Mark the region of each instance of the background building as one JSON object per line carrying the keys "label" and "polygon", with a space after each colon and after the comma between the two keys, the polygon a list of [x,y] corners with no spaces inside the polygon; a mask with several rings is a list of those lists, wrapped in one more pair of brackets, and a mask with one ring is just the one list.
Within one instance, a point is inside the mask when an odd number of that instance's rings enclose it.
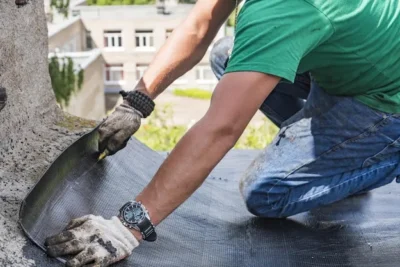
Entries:
{"label": "background building", "polygon": [[[173,31],[183,20],[193,8],[193,4],[181,4],[176,0],[158,0],[156,4],[146,5],[108,5],[104,6],[94,5],[87,5],[86,0],[75,0],[71,1],[67,18],[50,7],[50,0],[45,0],[45,9],[48,22],[49,50],[49,57],[56,55],[61,57],[67,56],[73,59],[76,69],[84,68],[84,86],[71,99],[68,106],[63,109],[74,115],[90,119],[98,119],[102,118],[121,101],[119,90],[132,90],[147,68],[157,52]],[[217,81],[210,67],[209,60],[211,45],[204,57],[197,66],[175,81],[167,90],[193,88],[213,90]],[[215,41],[225,36],[226,27],[224,25],[216,36]]]}
{"label": "background building", "polygon": [[49,59],[55,55],[61,59],[66,58],[70,58],[73,60],[76,73],[82,68],[84,79],[81,89],[72,95],[67,106],[63,107],[65,111],[73,115],[89,119],[98,120],[102,119],[106,115],[104,88],[103,66],[105,62],[99,49],[93,49],[87,45],[92,41],[86,38],[86,30],[80,18],[78,17],[66,18],[59,14],[52,12],[49,6],[45,4],[45,9],[48,20],[48,35]]}
{"label": "background building", "polygon": [[[67,17],[56,12],[49,6],[50,0],[44,0],[48,23],[49,51],[49,61],[54,64],[53,56],[67,57],[73,59],[75,71],[84,70],[84,80],[82,88],[70,98],[67,106],[63,105],[64,110],[79,117],[100,120],[112,111],[122,100],[118,93],[121,89],[132,90],[144,73],[158,51],[178,25],[182,23],[193,7],[194,0],[178,0],[184,4],[178,3],[177,0],[156,0],[156,4],[142,5],[114,5],[116,4],[137,2],[146,3],[152,0],[71,0]],[[162,94],[155,99],[156,109],[151,116],[142,122],[144,126],[134,136],[155,150],[171,150],[186,130],[202,118],[209,108],[212,90],[216,87],[217,81],[210,67],[209,59],[211,50],[211,46],[199,63],[176,81]],[[239,147],[246,148],[262,148],[271,140],[277,129],[267,121],[261,112],[257,112],[250,123],[251,127],[242,135]],[[227,35],[233,36],[234,12],[216,35],[214,42]],[[66,88],[61,85],[54,88]],[[182,51],[175,51],[176,55]],[[178,88],[184,90],[174,91]]]}
{"label": "background building", "polygon": [[[158,5],[100,6],[93,5],[89,6],[85,2],[72,8],[72,15],[80,17],[86,29],[86,39],[93,39],[88,47],[100,49],[105,60],[103,71],[104,75],[104,85],[108,109],[114,106],[120,90],[132,90],[154,57],[156,53],[172,32],[188,14],[194,4],[178,4],[176,0],[167,0],[163,9]],[[214,89],[217,81],[209,65],[209,51],[197,66],[174,82],[169,89],[180,88],[197,88],[210,90]],[[224,36],[226,27],[222,27],[217,36],[216,40]]]}

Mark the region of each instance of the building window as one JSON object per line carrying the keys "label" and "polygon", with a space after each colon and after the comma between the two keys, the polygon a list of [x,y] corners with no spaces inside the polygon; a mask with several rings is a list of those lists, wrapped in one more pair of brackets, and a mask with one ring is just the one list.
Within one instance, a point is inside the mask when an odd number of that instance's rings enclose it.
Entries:
{"label": "building window", "polygon": [[136,67],[136,79],[139,80],[140,80],[142,76],[143,78],[144,73],[148,67],[148,65],[146,64],[137,64]]}
{"label": "building window", "polygon": [[122,84],[124,81],[124,77],[123,64],[106,64],[105,67],[105,83],[110,84]]}
{"label": "building window", "polygon": [[91,31],[86,30],[86,35],[85,33],[86,39],[86,49],[88,50],[92,50],[93,48],[93,41],[91,35]]}
{"label": "building window", "polygon": [[154,42],[153,31],[151,30],[136,30],[135,33],[136,49],[139,50],[153,50],[154,48]]}
{"label": "building window", "polygon": [[206,65],[200,65],[196,67],[196,81],[199,83],[207,83],[207,84],[216,82],[216,79],[214,74],[210,66]]}
{"label": "building window", "polygon": [[72,15],[73,17],[78,16],[80,16],[80,10],[72,10]]}
{"label": "building window", "polygon": [[113,49],[117,49],[122,48],[122,35],[121,31],[104,31],[104,47],[106,48]]}
{"label": "building window", "polygon": [[166,39],[168,39],[171,35],[173,31],[173,29],[166,29]]}

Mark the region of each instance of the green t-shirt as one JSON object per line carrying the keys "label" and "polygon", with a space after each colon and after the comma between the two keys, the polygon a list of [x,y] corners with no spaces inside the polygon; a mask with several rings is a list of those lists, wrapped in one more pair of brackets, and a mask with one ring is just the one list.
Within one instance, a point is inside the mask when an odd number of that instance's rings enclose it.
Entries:
{"label": "green t-shirt", "polygon": [[370,107],[389,113],[400,113],[400,0],[247,0],[238,15],[234,48],[226,72],[255,71],[275,75],[293,82],[296,73],[310,71],[317,84],[331,95],[353,96]]}

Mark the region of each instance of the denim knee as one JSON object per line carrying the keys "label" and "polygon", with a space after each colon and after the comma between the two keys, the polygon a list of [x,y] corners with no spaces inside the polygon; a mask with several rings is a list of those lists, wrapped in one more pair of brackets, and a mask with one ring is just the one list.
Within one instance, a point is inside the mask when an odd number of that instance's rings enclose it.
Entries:
{"label": "denim knee", "polygon": [[278,182],[274,179],[264,179],[263,178],[264,182],[256,181],[244,186],[243,187],[244,183],[241,183],[241,187],[240,189],[245,202],[247,208],[249,212],[256,216],[267,218],[284,218],[288,216],[287,214],[284,214],[284,209],[288,202],[289,191],[286,187],[276,186]]}
{"label": "denim knee", "polygon": [[211,68],[218,80],[222,77],[224,73],[228,63],[230,55],[230,52],[233,47],[233,38],[229,36],[222,38],[215,43],[210,53],[210,62]]}

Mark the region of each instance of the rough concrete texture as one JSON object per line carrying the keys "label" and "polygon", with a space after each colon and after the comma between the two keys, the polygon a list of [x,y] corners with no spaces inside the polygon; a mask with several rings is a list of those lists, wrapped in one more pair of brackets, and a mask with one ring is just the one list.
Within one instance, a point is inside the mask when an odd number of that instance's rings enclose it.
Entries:
{"label": "rough concrete texture", "polygon": [[0,112],[0,266],[4,267],[35,266],[35,262],[25,258],[21,252],[26,240],[17,223],[20,203],[42,173],[58,154],[80,136],[89,127],[93,126],[93,124],[69,116],[65,117],[56,104],[48,74],[47,49],[47,28],[44,13],[43,1],[30,1],[25,5],[18,8],[15,1],[0,1],[0,87],[6,88],[7,94],[7,102],[4,108]]}

